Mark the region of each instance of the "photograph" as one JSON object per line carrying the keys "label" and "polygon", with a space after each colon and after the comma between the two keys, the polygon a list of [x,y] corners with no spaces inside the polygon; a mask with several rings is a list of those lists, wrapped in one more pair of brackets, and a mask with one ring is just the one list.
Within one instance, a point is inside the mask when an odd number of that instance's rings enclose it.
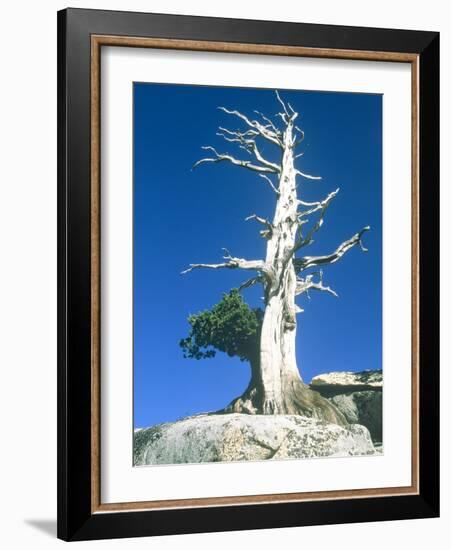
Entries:
{"label": "photograph", "polygon": [[[235,17],[200,9],[193,14],[68,8],[57,12],[57,106],[58,216],[57,537],[66,541],[263,530],[339,524],[350,534],[344,539],[361,541],[356,523],[411,521],[440,515],[439,272],[440,32],[426,19],[399,11],[402,25],[343,17],[342,9],[328,22],[319,17],[279,15],[266,19],[262,10],[242,12]],[[380,536],[365,538],[380,546]]]}
{"label": "photograph", "polygon": [[383,234],[383,94],[137,82],[133,84],[133,435],[133,467],[208,463],[349,457],[376,457],[383,454],[382,238]]}

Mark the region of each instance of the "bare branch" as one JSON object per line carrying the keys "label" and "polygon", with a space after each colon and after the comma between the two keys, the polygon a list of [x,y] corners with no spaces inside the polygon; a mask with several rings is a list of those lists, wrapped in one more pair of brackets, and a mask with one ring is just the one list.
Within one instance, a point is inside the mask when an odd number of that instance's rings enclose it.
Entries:
{"label": "bare branch", "polygon": [[276,97],[281,106],[282,106],[283,112],[277,113],[277,116],[281,117],[282,120],[286,126],[292,125],[294,121],[298,116],[298,114],[292,107],[288,102],[284,102],[280,96],[278,90],[275,90]]}
{"label": "bare branch", "polygon": [[238,111],[234,110],[230,110],[224,107],[217,107],[227,114],[236,116],[245,122],[248,126],[256,131],[258,135],[279,146],[282,147],[283,145],[279,138],[279,135],[274,131],[263,125],[256,120],[250,120],[249,118]]}
{"label": "bare branch", "polygon": [[279,191],[274,185],[269,176],[268,176],[264,174],[259,174],[259,176],[267,181],[274,192],[278,195],[280,194]]}
{"label": "bare branch", "polygon": [[287,126],[289,123],[289,119],[288,119],[286,114],[281,112],[277,113],[276,112],[276,116],[280,117],[285,125]]}
{"label": "bare branch", "polygon": [[[298,145],[304,141],[305,135],[304,131],[300,128],[298,126],[294,126],[295,130],[299,132],[300,136],[300,137],[295,136],[293,143],[293,149],[295,149]],[[298,155],[294,158],[298,158],[298,157],[303,155],[303,153],[300,155]]]}
{"label": "bare branch", "polygon": [[271,237],[273,232],[274,228],[273,224],[270,221],[255,214],[246,217],[244,221],[255,220],[260,223],[266,227],[267,228],[261,231],[260,230],[260,234],[263,238],[267,239]]}
{"label": "bare branch", "polygon": [[[313,242],[313,235],[320,229],[322,225],[324,220],[324,216],[327,209],[333,199],[339,192],[339,187],[336,190],[332,192],[322,201],[316,204],[314,208],[308,211],[310,213],[320,210],[320,215],[317,221],[310,230],[304,238],[300,237],[295,244],[293,253],[303,247],[309,245]],[[300,213],[299,216],[303,216],[304,213]]]}
{"label": "bare branch", "polygon": [[238,290],[241,291],[252,286],[253,286],[258,283],[263,283],[263,279],[261,276],[257,276],[249,279],[243,283],[239,286]]}
{"label": "bare branch", "polygon": [[284,102],[282,100],[279,94],[278,90],[275,90],[276,97],[278,101],[281,105],[283,109],[285,114],[289,117],[290,116],[286,106]]}
{"label": "bare branch", "polygon": [[323,178],[320,176],[313,176],[305,173],[297,169],[296,168],[295,173],[298,175],[307,179],[314,180],[320,180]]}
{"label": "bare branch", "polygon": [[262,156],[254,139],[247,137],[239,131],[233,132],[220,127],[219,129],[226,133],[217,132],[217,135],[223,137],[226,141],[231,142],[235,142],[239,144],[239,146],[245,150],[249,153],[253,153],[257,160],[263,165],[271,169],[275,172],[280,172],[281,168],[278,164],[270,162]]}
{"label": "bare branch", "polygon": [[[308,202],[297,199],[297,204],[304,206],[310,207],[315,206],[313,207],[318,207],[321,205],[321,201]],[[301,211],[300,215],[304,214]]]}
{"label": "bare branch", "polygon": [[261,117],[264,121],[268,123],[268,124],[274,132],[277,136],[278,135],[280,139],[282,137],[282,133],[269,118],[262,113],[256,110],[254,112]]}
{"label": "bare branch", "polygon": [[233,269],[240,268],[238,269],[261,271],[262,273],[265,272],[265,262],[262,260],[247,260],[231,256],[229,252],[224,248],[224,259],[228,261],[216,264],[208,264],[202,263],[194,264],[190,264],[189,268],[181,272],[181,274],[185,274],[190,272],[194,269],[200,268],[219,269],[225,268],[226,269]]}
{"label": "bare branch", "polygon": [[252,137],[256,137],[260,134],[255,130],[251,129],[249,129],[243,132],[239,131],[232,131],[223,127],[220,126],[218,129],[232,136],[244,138]]}
{"label": "bare branch", "polygon": [[359,244],[363,252],[368,250],[362,245],[361,239],[363,234],[371,228],[367,226],[348,240],[344,242],[331,254],[322,256],[306,256],[302,258],[299,258],[294,261],[297,272],[305,270],[305,269],[319,265],[332,264],[339,260],[345,253],[356,245]]}
{"label": "bare branch", "polygon": [[272,169],[273,172],[277,173],[277,172],[281,173],[281,168],[278,164],[270,162],[263,157],[260,152],[255,141],[252,141],[252,142],[250,146],[257,160],[262,164],[267,167]]}
{"label": "bare branch", "polygon": [[228,154],[218,153],[213,147],[209,146],[205,146],[201,149],[213,151],[216,156],[212,158],[205,158],[201,159],[194,164],[192,169],[194,169],[198,166],[203,163],[210,162],[216,163],[217,162],[227,161],[237,166],[243,167],[253,171],[259,172],[272,173],[276,173],[276,170],[268,166],[261,166],[253,164],[251,161],[238,159]]}
{"label": "bare branch", "polygon": [[310,289],[327,292],[331,294],[336,297],[338,297],[338,295],[334,290],[327,286],[323,286],[323,274],[322,269],[319,273],[319,282],[314,282],[313,278],[315,274],[310,274],[303,278],[298,278],[296,284],[296,290],[295,294],[298,295],[305,293],[308,295]]}
{"label": "bare branch", "polygon": [[289,108],[292,112],[294,115],[295,113],[297,117],[298,114],[293,108],[289,102],[287,100],[287,104]]}
{"label": "bare branch", "polygon": [[217,132],[217,135],[223,137],[223,139],[229,142],[234,142],[238,143],[240,147],[247,151],[249,153],[253,153],[252,144],[254,143],[254,139],[251,139],[258,133],[254,132],[250,134],[251,130],[243,133],[238,131],[231,131],[222,127],[218,127],[221,132]]}
{"label": "bare branch", "polygon": [[273,227],[272,223],[270,221],[255,214],[253,214],[245,218],[245,221],[254,220],[255,220],[264,225],[267,227],[272,229]]}
{"label": "bare branch", "polygon": [[249,142],[250,140],[245,139],[240,136],[235,137],[231,137],[221,132],[217,132],[216,135],[221,137],[228,142],[234,143],[234,142],[238,143],[240,147],[244,149],[248,152],[250,153],[251,151],[249,146]]}

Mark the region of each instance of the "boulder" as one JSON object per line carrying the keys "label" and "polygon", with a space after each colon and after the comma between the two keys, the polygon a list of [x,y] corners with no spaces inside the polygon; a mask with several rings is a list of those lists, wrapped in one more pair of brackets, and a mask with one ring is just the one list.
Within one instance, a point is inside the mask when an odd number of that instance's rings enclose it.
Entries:
{"label": "boulder", "polygon": [[330,396],[339,393],[344,393],[347,391],[362,391],[367,390],[382,391],[383,383],[382,370],[366,370],[368,371],[352,372],[341,371],[322,374],[318,375],[312,378],[310,385],[312,389],[318,391],[324,396]]}
{"label": "boulder", "polygon": [[134,436],[134,465],[169,464],[263,460],[294,459],[320,457],[336,457],[370,455],[376,454],[368,429],[357,424],[344,428],[315,419],[292,415],[250,415],[234,413],[236,414],[203,414],[190,417],[175,422],[161,424],[145,429],[136,430]]}
{"label": "boulder", "polygon": [[363,391],[359,392],[353,392],[346,394],[339,394],[329,399],[344,415],[348,422],[361,424],[367,427],[370,432],[374,442],[382,442],[382,392],[370,391]]}
{"label": "boulder", "polygon": [[310,385],[311,389],[318,391],[322,396],[328,398],[343,414],[349,423],[364,425],[370,432],[374,443],[382,443],[382,397],[383,379],[381,369],[372,371],[350,372],[333,372],[316,376],[312,380]]}

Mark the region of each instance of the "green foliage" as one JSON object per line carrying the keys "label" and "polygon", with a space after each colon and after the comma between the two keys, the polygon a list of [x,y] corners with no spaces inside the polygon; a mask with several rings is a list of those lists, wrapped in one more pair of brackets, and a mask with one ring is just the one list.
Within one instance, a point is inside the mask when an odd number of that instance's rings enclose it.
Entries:
{"label": "green foliage", "polygon": [[252,309],[245,302],[237,289],[232,289],[229,293],[225,293],[221,301],[208,310],[189,316],[188,321],[191,327],[188,337],[179,341],[185,358],[193,358],[198,359],[215,357],[217,350],[227,353],[230,357],[237,356],[243,361],[250,361],[258,356],[260,341],[260,335],[263,316],[263,311],[259,308]]}

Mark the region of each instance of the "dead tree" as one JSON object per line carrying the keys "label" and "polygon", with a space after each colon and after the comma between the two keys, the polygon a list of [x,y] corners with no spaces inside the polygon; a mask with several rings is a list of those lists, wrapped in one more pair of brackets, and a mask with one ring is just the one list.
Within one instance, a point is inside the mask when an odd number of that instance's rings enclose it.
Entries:
{"label": "dead tree", "polygon": [[[326,211],[338,193],[339,188],[320,201],[306,202],[297,197],[301,179],[318,180],[322,177],[309,175],[296,167],[296,161],[304,154],[298,150],[304,139],[304,132],[295,124],[298,114],[288,102],[284,102],[276,90],[276,97],[282,110],[277,114],[279,125],[258,111],[255,118],[250,118],[239,112],[220,107],[223,112],[239,119],[243,124],[245,130],[232,130],[220,127],[218,134],[226,141],[236,145],[248,155],[243,160],[227,153],[222,153],[210,146],[202,147],[212,155],[197,161],[194,168],[202,164],[226,162],[254,172],[269,185],[275,196],[275,210],[272,221],[254,213],[247,218],[261,225],[260,235],[267,241],[266,258],[250,260],[233,256],[225,249],[222,263],[193,263],[183,274],[199,268],[218,269],[239,269],[252,272],[253,276],[242,284],[242,289],[258,284],[262,284],[265,309],[261,333],[259,365],[253,371],[252,379],[244,394],[233,401],[224,411],[257,414],[298,414],[320,418],[330,422],[345,424],[343,416],[332,404],[310,389],[302,380],[297,367],[296,354],[296,315],[302,311],[296,304],[296,297],[315,291],[324,292],[337,296],[334,290],[324,285],[322,267],[340,260],[346,252],[358,244],[365,251],[361,239],[366,227],[341,244],[331,253],[319,256],[302,255],[306,247],[310,245],[322,225]],[[262,142],[268,142],[279,152],[279,162],[273,162],[263,157],[258,146]],[[320,267],[320,271],[312,272],[313,267]]]}

